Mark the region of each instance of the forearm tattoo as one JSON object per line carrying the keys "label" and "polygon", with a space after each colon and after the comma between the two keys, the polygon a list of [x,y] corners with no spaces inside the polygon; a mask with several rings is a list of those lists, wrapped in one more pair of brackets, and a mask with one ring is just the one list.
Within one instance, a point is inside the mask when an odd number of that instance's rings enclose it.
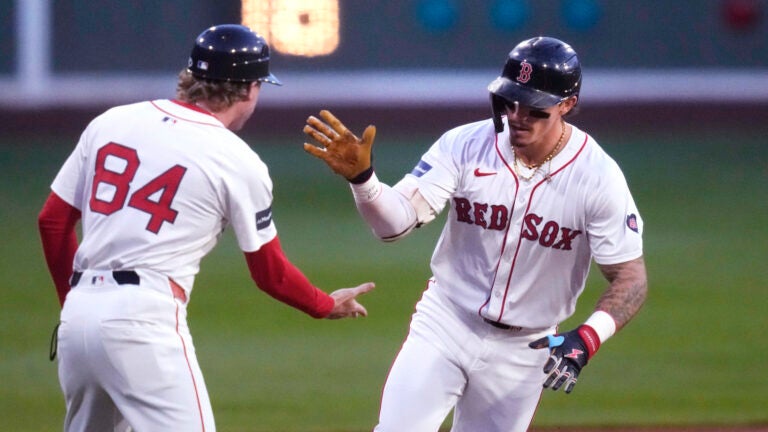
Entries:
{"label": "forearm tattoo", "polygon": [[596,309],[609,313],[615,319],[618,330],[628,323],[640,309],[645,301],[647,294],[647,278],[643,256],[634,260],[619,264],[599,266],[604,276],[610,282],[608,287],[597,302]]}

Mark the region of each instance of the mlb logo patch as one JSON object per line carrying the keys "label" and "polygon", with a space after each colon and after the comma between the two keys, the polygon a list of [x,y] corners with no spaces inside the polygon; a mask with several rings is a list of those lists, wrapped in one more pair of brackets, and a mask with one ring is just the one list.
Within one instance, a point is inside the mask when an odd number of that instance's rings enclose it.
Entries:
{"label": "mlb logo patch", "polygon": [[411,173],[413,175],[417,177],[420,177],[433,168],[433,167],[421,159],[419,162],[414,168]]}
{"label": "mlb logo patch", "polygon": [[203,70],[205,70],[204,71],[209,69],[209,63],[201,60],[199,60],[197,64],[198,69]]}
{"label": "mlb logo patch", "polygon": [[257,212],[255,216],[256,222],[256,226],[257,230],[265,229],[265,228],[269,227],[272,220],[272,214],[271,207],[267,208],[267,209]]}
{"label": "mlb logo patch", "polygon": [[626,224],[628,228],[637,233],[639,230],[638,224],[637,217],[635,214],[631,214],[627,216],[626,220]]}

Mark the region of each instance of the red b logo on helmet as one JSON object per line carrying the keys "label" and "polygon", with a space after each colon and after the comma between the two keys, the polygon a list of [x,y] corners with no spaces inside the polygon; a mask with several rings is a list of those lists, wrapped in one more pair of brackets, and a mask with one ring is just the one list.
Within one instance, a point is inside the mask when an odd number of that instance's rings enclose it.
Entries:
{"label": "red b logo on helmet", "polygon": [[530,80],[532,71],[533,69],[530,63],[524,61],[520,63],[520,70],[519,74],[516,78],[517,82],[526,83]]}

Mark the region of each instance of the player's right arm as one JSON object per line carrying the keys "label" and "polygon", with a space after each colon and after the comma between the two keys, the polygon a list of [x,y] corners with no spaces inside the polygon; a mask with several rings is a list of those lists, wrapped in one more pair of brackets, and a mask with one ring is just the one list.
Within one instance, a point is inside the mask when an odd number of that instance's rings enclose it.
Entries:
{"label": "player's right arm", "polygon": [[430,222],[435,218],[436,214],[419,192],[416,186],[406,179],[391,187],[379,181],[374,173],[364,184],[350,184],[358,211],[377,237],[384,241],[395,241],[405,236],[415,228]]}
{"label": "player's right arm", "polygon": [[360,139],[355,135],[329,111],[324,110],[320,112],[322,120],[310,115],[303,132],[324,147],[319,147],[309,143],[304,144],[305,151],[322,160],[335,172],[349,181],[358,211],[377,237],[385,241],[394,241],[406,235],[414,228],[434,220],[436,213],[417,190],[416,186],[406,181],[402,181],[393,188],[379,181],[373,169],[371,161],[371,153],[375,132],[375,126],[368,126]]}
{"label": "player's right arm", "polygon": [[38,227],[41,238],[44,255],[50,273],[54,282],[60,303],[62,307],[67,294],[70,289],[69,279],[72,275],[74,258],[78,245],[75,227],[81,216],[81,212],[58,196],[55,192],[51,192],[38,216]]}

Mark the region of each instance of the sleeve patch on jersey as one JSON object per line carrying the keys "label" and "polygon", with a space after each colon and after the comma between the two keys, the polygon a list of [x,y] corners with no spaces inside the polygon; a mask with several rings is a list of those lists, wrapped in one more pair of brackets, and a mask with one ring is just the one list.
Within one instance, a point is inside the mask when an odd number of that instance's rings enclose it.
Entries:
{"label": "sleeve patch on jersey", "polygon": [[267,209],[260,211],[256,213],[256,226],[257,230],[260,230],[269,227],[272,220],[272,212],[271,207],[267,208]]}
{"label": "sleeve patch on jersey", "polygon": [[639,232],[637,217],[635,214],[631,214],[627,216],[626,221],[627,227],[631,229],[633,231],[637,233]]}
{"label": "sleeve patch on jersey", "polygon": [[411,173],[413,175],[417,177],[420,177],[433,168],[433,167],[421,159],[419,162],[414,168]]}

